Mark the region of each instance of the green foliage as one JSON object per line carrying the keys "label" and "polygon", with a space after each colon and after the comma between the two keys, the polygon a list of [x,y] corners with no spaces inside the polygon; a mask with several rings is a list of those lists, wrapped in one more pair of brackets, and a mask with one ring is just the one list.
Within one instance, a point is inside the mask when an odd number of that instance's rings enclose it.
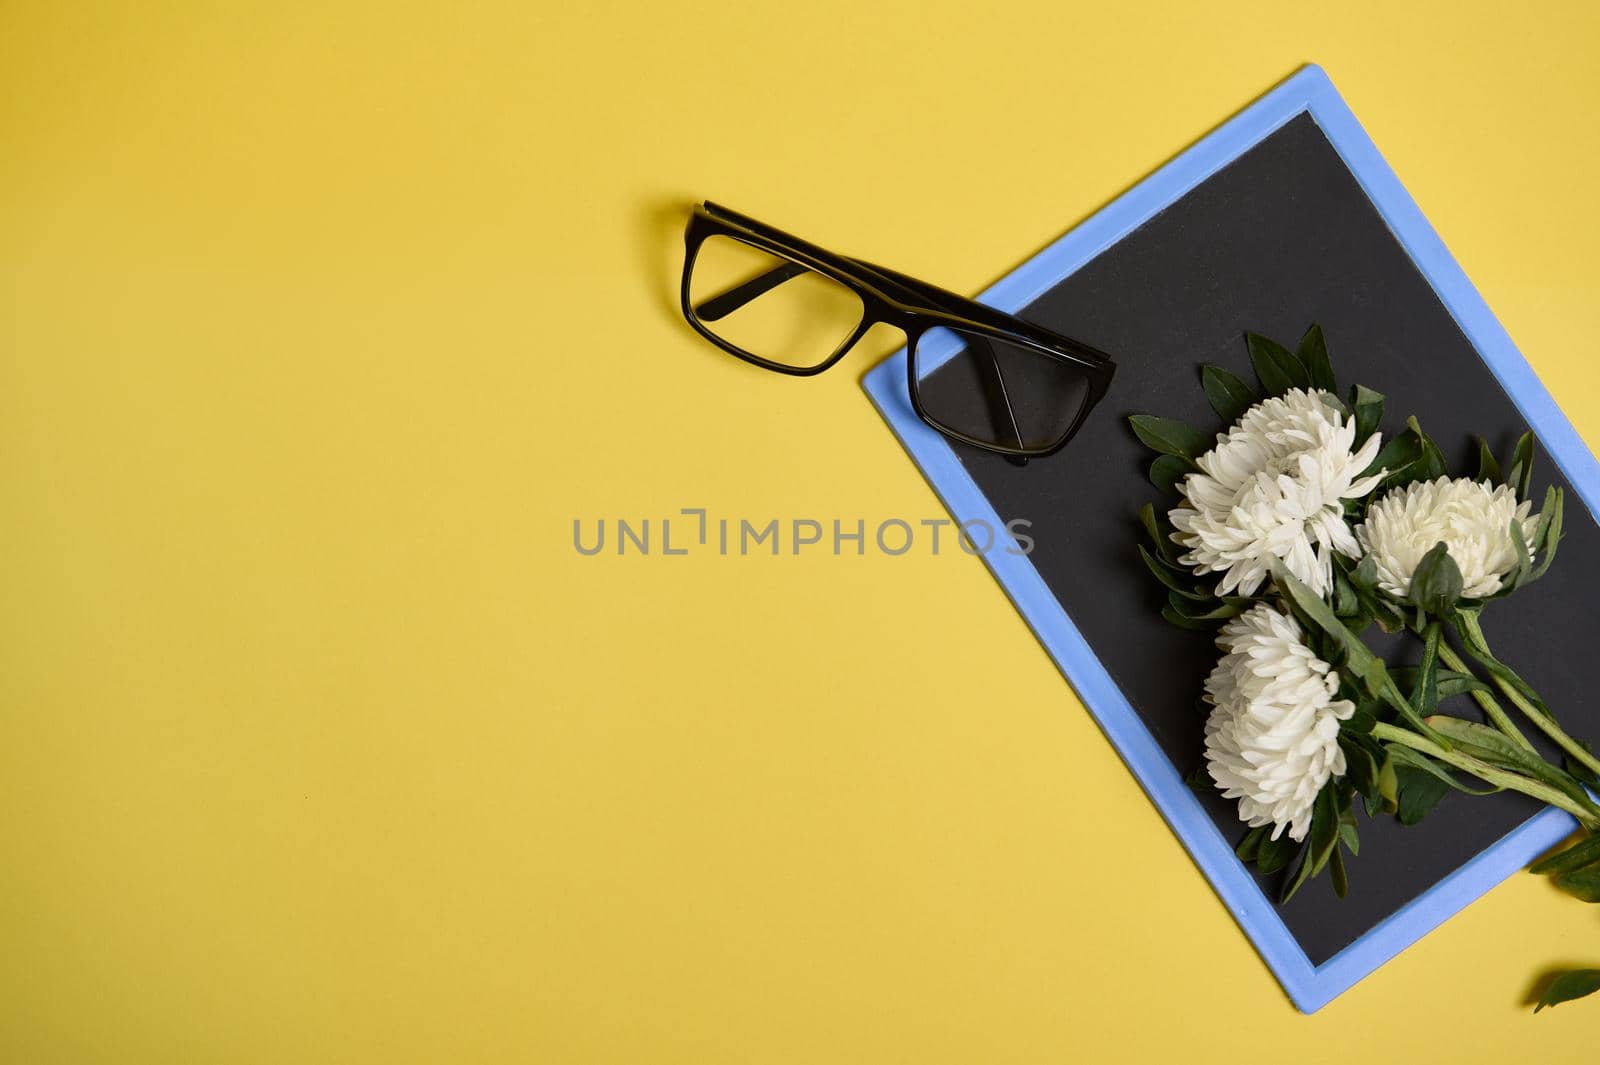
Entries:
{"label": "green foliage", "polygon": [[1543,859],[1530,867],[1529,872],[1540,875],[1552,875],[1568,873],[1593,865],[1600,864],[1600,836],[1592,835],[1578,843]]}
{"label": "green foliage", "polygon": [[1449,475],[1448,465],[1439,447],[1422,429],[1415,416],[1408,417],[1406,424],[1409,432],[1417,438],[1421,447],[1421,456],[1408,480],[1430,481]]}
{"label": "green foliage", "polygon": [[[1343,900],[1349,893],[1349,877],[1341,850],[1336,846],[1331,852],[1330,875],[1331,883],[1337,897]],[[1351,846],[1352,855],[1358,854],[1357,846]]]}
{"label": "green foliage", "polygon": [[1401,696],[1383,660],[1372,652],[1354,631],[1339,618],[1330,606],[1301,582],[1280,568],[1274,571],[1275,584],[1286,596],[1306,632],[1320,631],[1329,637],[1334,651],[1326,658],[1335,665],[1343,665],[1358,682],[1366,696],[1383,701],[1423,735],[1448,747],[1448,742],[1427,726],[1409,702]]}
{"label": "green foliage", "polygon": [[1356,441],[1358,445],[1365,442],[1380,426],[1385,404],[1384,395],[1358,383],[1352,389],[1350,404],[1356,426]]}
{"label": "green foliage", "polygon": [[1584,969],[1570,971],[1557,975],[1546,988],[1535,1007],[1536,1013],[1543,1009],[1590,995],[1600,990],[1600,969]]}
{"label": "green foliage", "polygon": [[1552,883],[1566,893],[1585,902],[1592,903],[1600,902],[1600,866],[1591,865],[1569,872],[1552,876]]}
{"label": "green foliage", "polygon": [[1347,721],[1340,733],[1338,741],[1346,759],[1347,769],[1345,778],[1356,794],[1363,798],[1369,816],[1380,812],[1395,813],[1396,782],[1392,764],[1382,746],[1368,735],[1351,729]]}
{"label": "green foliage", "polygon": [[1136,414],[1129,417],[1129,422],[1136,436],[1147,446],[1159,453],[1193,459],[1207,451],[1215,443],[1213,439],[1185,424],[1175,420],[1149,415]]}
{"label": "green foliage", "polygon": [[1171,527],[1167,523],[1164,515],[1158,517],[1152,504],[1146,503],[1139,511],[1140,521],[1158,556],[1167,563],[1177,566],[1177,547],[1171,539]]}
{"label": "green foliage", "polygon": [[1270,826],[1258,826],[1249,831],[1236,849],[1235,853],[1240,860],[1248,863],[1256,860],[1261,844],[1270,832]]}
{"label": "green foliage", "polygon": [[[1439,704],[1452,698],[1476,692],[1492,694],[1494,689],[1472,675],[1445,669],[1437,669],[1435,673]],[[1390,667],[1390,674],[1403,692],[1415,690],[1418,675],[1417,667]]]}
{"label": "green foliage", "polygon": [[1461,596],[1463,589],[1463,578],[1459,568],[1449,554],[1447,545],[1441,541],[1428,551],[1413,570],[1409,600],[1421,610],[1438,618],[1447,616]]}
{"label": "green foliage", "polygon": [[1179,493],[1181,479],[1196,469],[1192,460],[1174,454],[1160,454],[1153,460],[1149,470],[1149,480],[1156,487],[1164,492]]}
{"label": "green foliage", "polygon": [[1402,825],[1415,825],[1434,809],[1449,790],[1475,795],[1490,794],[1501,789],[1493,787],[1478,789],[1464,784],[1443,764],[1431,757],[1404,745],[1390,743],[1385,749],[1395,774],[1395,810]]}
{"label": "green foliage", "polygon": [[1364,631],[1367,622],[1376,622],[1385,632],[1394,632],[1404,627],[1405,619],[1389,597],[1379,589],[1375,559],[1370,556],[1363,557],[1359,563],[1353,565],[1341,555],[1335,555],[1335,570],[1350,586],[1358,601],[1358,612],[1351,618],[1336,610],[1346,621],[1346,626],[1356,632]]}
{"label": "green foliage", "polygon": [[1542,508],[1531,537],[1526,537],[1519,523],[1514,518],[1506,531],[1518,558],[1517,566],[1503,579],[1500,589],[1486,598],[1492,600],[1506,597],[1518,589],[1542,577],[1553,562],[1563,533],[1564,519],[1564,491],[1556,486],[1549,486],[1546,492]]}
{"label": "green foliage", "polygon": [[1297,871],[1288,884],[1281,898],[1282,903],[1289,901],[1307,881],[1317,875],[1328,865],[1339,843],[1340,812],[1338,808],[1337,784],[1331,783],[1324,787],[1315,800],[1311,826],[1307,836],[1307,844],[1302,850]]}
{"label": "green foliage", "polygon": [[1192,593],[1175,591],[1169,592],[1169,606],[1186,620],[1203,622],[1226,620],[1242,613],[1249,601],[1244,599],[1234,598],[1197,597]]}
{"label": "green foliage", "polygon": [[1193,590],[1192,586],[1186,583],[1174,569],[1154,556],[1143,545],[1139,545],[1139,552],[1147,567],[1160,583],[1179,596],[1199,601],[1207,599],[1206,595]]}
{"label": "green foliage", "polygon": [[1246,333],[1247,347],[1252,366],[1266,396],[1280,396],[1294,388],[1311,388],[1311,379],[1309,371],[1296,355],[1275,341],[1255,333]]}
{"label": "green foliage", "polygon": [[1283,883],[1279,901],[1287,903],[1306,883],[1328,869],[1335,892],[1342,899],[1348,891],[1349,877],[1341,853],[1341,847],[1354,855],[1359,854],[1359,838],[1352,804],[1357,791],[1347,780],[1334,780],[1325,785],[1314,801],[1311,824],[1304,842],[1295,842],[1285,831],[1276,839],[1272,839],[1273,825],[1249,829],[1234,851],[1242,862],[1255,864],[1261,875],[1272,876],[1292,868],[1292,873]]}
{"label": "green foliage", "polygon": [[1362,477],[1377,475],[1382,470],[1385,476],[1379,490],[1400,486],[1416,479],[1412,474],[1423,458],[1423,446],[1420,437],[1408,430],[1398,435],[1392,436],[1386,441],[1373,461],[1363,472]]}
{"label": "green foliage", "polygon": [[[1578,780],[1591,789],[1600,790],[1600,776],[1587,765],[1568,754],[1564,758],[1564,768]],[[1577,740],[1578,745],[1586,752],[1593,756],[1594,749],[1587,741]]]}
{"label": "green foliage", "polygon": [[[1360,854],[1355,802],[1359,796],[1369,814],[1390,813],[1409,826],[1423,820],[1452,789],[1481,796],[1501,789],[1465,783],[1473,773],[1600,816],[1585,786],[1600,786],[1600,777],[1571,756],[1561,768],[1532,752],[1495,703],[1501,690],[1534,719],[1550,713],[1526,682],[1490,652],[1476,621],[1484,603],[1464,598],[1463,574],[1443,542],[1428,551],[1413,572],[1409,594],[1402,601],[1382,590],[1373,558],[1352,561],[1336,553],[1330,590],[1320,597],[1279,566],[1268,589],[1250,597],[1216,595],[1217,574],[1197,575],[1184,564],[1165,510],[1146,503],[1139,517],[1149,544],[1140,547],[1140,559],[1162,590],[1161,615],[1174,625],[1207,633],[1259,601],[1279,600],[1298,620],[1312,651],[1337,669],[1339,696],[1357,703],[1337,735],[1347,772],[1324,787],[1315,800],[1305,841],[1297,842],[1267,826],[1249,829],[1238,844],[1236,855],[1270,877],[1286,871],[1281,897],[1285,902],[1326,869],[1336,894],[1346,895],[1350,879],[1345,854]],[[1220,366],[1201,366],[1201,387],[1223,429],[1235,423],[1258,401],[1298,388],[1320,390],[1353,424],[1357,448],[1383,429],[1385,395],[1356,383],[1341,402],[1326,337],[1312,324],[1293,350],[1258,333],[1244,337],[1256,385]],[[1216,445],[1217,433],[1159,416],[1137,413],[1128,422],[1140,441],[1156,453],[1147,470],[1151,484],[1165,495],[1181,495],[1199,457]],[[1444,452],[1412,416],[1399,431],[1385,434],[1384,444],[1362,477],[1383,474],[1378,492],[1451,475]],[[1515,524],[1508,529],[1518,561],[1491,599],[1509,594],[1548,571],[1563,533],[1564,494],[1551,486],[1531,533]],[[1600,842],[1593,836],[1533,866],[1563,890],[1587,901],[1600,901]],[[1491,485],[1505,483],[1526,501],[1532,489],[1534,442],[1531,432],[1520,438],[1502,463],[1482,439],[1477,440],[1477,479]],[[1423,639],[1423,658],[1416,667],[1392,668],[1368,647],[1362,636],[1373,623],[1388,633],[1411,628]],[[1581,970],[1553,980],[1538,1008],[1600,991],[1600,970]],[[1441,702],[1472,694],[1498,727],[1438,713]],[[1441,666],[1441,655],[1459,666],[1445,640],[1446,625],[1456,630],[1477,671],[1495,682]],[[1185,780],[1197,792],[1213,796],[1219,791],[1203,766]],[[1353,524],[1362,520],[1367,500],[1348,500],[1344,517]],[[1430,742],[1426,744],[1395,730],[1404,729]]]}
{"label": "green foliage", "polygon": [[1538,564],[1522,583],[1542,577],[1553,562],[1563,533],[1564,489],[1552,486],[1547,491],[1543,508],[1532,539],[1532,550],[1540,556]]}
{"label": "green foliage", "polygon": [[1553,884],[1566,893],[1589,903],[1600,902],[1600,835],[1591,835],[1582,841],[1546,857],[1530,867],[1530,873],[1551,877]]}
{"label": "green foliage", "polygon": [[1530,498],[1531,481],[1534,456],[1534,435],[1529,430],[1515,443],[1508,465],[1505,483],[1513,487],[1519,500],[1526,500]]}
{"label": "green foliage", "polygon": [[1202,383],[1204,391],[1212,408],[1223,422],[1230,424],[1237,422],[1242,416],[1258,399],[1254,391],[1242,380],[1228,371],[1218,367],[1208,365],[1202,367]]}
{"label": "green foliage", "polygon": [[1306,368],[1312,387],[1337,396],[1338,390],[1325,338],[1320,325],[1312,324],[1303,336],[1297,348],[1296,357]]}
{"label": "green foliage", "polygon": [[1260,841],[1256,857],[1256,864],[1261,873],[1269,876],[1280,872],[1288,866],[1298,852],[1301,845],[1290,839],[1286,831],[1275,840],[1268,833]]}
{"label": "green foliage", "polygon": [[1138,547],[1140,557],[1145,566],[1167,593],[1166,603],[1160,608],[1160,615],[1174,626],[1195,631],[1214,631],[1220,623],[1239,614],[1249,606],[1249,600],[1236,597],[1220,597],[1215,594],[1214,578],[1198,577],[1178,561],[1179,553],[1171,538],[1173,531],[1165,515],[1157,512],[1152,504],[1146,504],[1140,511],[1140,521],[1149,543]]}
{"label": "green foliage", "polygon": [[1422,660],[1416,671],[1416,681],[1409,701],[1418,717],[1425,718],[1436,710],[1440,699],[1437,674],[1439,648],[1441,641],[1442,629],[1437,621],[1427,627],[1424,637],[1424,650]]}
{"label": "green foliage", "polygon": [[1429,725],[1449,738],[1461,754],[1553,787],[1582,807],[1589,805],[1587,793],[1570,774],[1546,761],[1536,753],[1510,739],[1498,729],[1480,723],[1444,716],[1435,716],[1427,719]]}
{"label": "green foliage", "polygon": [[1397,815],[1401,823],[1408,826],[1415,825],[1431,812],[1451,789],[1452,785],[1448,777],[1444,778],[1411,765],[1401,765],[1396,769],[1398,790]]}
{"label": "green foliage", "polygon": [[1477,480],[1493,485],[1503,483],[1500,466],[1488,445],[1487,441],[1480,437],[1478,441],[1479,447],[1479,464]]}
{"label": "green foliage", "polygon": [[1205,765],[1202,764],[1184,778],[1184,783],[1197,794],[1206,795],[1216,794],[1218,790],[1214,780],[1210,775]]}

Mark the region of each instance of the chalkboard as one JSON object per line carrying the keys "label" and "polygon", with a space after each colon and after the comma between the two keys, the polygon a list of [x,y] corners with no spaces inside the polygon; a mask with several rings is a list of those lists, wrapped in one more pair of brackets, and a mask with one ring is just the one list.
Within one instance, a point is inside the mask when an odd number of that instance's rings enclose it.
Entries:
{"label": "chalkboard", "polygon": [[[1124,736],[1141,728],[1167,766],[1134,768],[1211,876],[1232,860],[1230,903],[1302,1008],[1314,1009],[1561,834],[1564,825],[1521,796],[1449,796],[1420,827],[1402,828],[1390,817],[1363,819],[1349,897],[1338,900],[1324,876],[1283,906],[1276,903],[1280,879],[1258,880],[1253,898],[1236,880],[1251,876],[1225,850],[1244,835],[1234,804],[1214,796],[1172,795],[1173,780],[1202,765],[1204,715],[1195,700],[1218,653],[1206,635],[1173,628],[1157,616],[1164,595],[1139,561],[1137,511],[1144,502],[1171,505],[1144,477],[1151,455],[1127,430],[1126,414],[1150,411],[1207,427],[1216,423],[1199,387],[1198,366],[1211,362],[1250,376],[1243,335],[1250,330],[1293,343],[1313,321],[1324,327],[1341,385],[1362,382],[1388,395],[1388,432],[1414,412],[1460,470],[1471,469],[1479,432],[1502,454],[1530,422],[1544,445],[1535,480],[1568,488],[1567,538],[1551,576],[1491,608],[1484,619],[1492,643],[1538,687],[1575,736],[1600,737],[1600,710],[1586,694],[1597,678],[1590,644],[1600,623],[1600,533],[1591,514],[1593,461],[1519,359],[1508,364],[1498,326],[1475,339],[1448,257],[1387,170],[1319,70],[1309,70],[1211,138],[1211,159],[1180,159],[1135,191],[1134,211],[1106,208],[1119,232],[1107,242],[1092,232],[1071,257],[1045,252],[993,302],[1112,354],[1118,365],[1111,393],[1064,452],[1023,466],[916,431],[892,403],[905,389],[903,355],[869,376],[869,388],[960,518],[1027,519],[1035,546],[1029,558],[991,564],[1050,647],[1056,613],[1066,620],[1073,646],[1051,648],[1101,722],[1126,707],[1138,721],[1119,725]],[[948,408],[971,392],[937,370],[919,386]],[[1188,803],[1214,830],[1176,816],[1171,807]],[[1552,450],[1586,482],[1574,485],[1550,455]],[[1059,610],[1028,610],[1044,594]],[[1499,859],[1472,869],[1499,842]],[[1486,346],[1500,354],[1500,373],[1486,359]],[[1397,656],[1412,653],[1415,640],[1395,644]],[[1121,699],[1099,696],[1107,679]]]}

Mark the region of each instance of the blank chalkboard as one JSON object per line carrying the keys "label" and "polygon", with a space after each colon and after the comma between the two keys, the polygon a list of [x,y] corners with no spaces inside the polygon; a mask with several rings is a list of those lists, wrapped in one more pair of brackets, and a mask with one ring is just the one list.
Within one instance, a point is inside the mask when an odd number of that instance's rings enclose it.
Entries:
{"label": "blank chalkboard", "polygon": [[[1151,456],[1126,427],[1129,412],[1156,413],[1219,429],[1199,386],[1199,365],[1210,362],[1250,377],[1243,335],[1250,330],[1293,343],[1313,321],[1325,331],[1342,388],[1359,381],[1388,396],[1385,432],[1396,432],[1409,412],[1417,415],[1459,471],[1475,470],[1476,432],[1503,454],[1526,426],[1525,416],[1310,110],[1293,114],[1059,279],[1016,303],[1019,314],[1111,353],[1118,366],[1111,393],[1064,452],[1019,468],[996,456],[901,431],[912,449],[949,448],[969,480],[959,492],[979,494],[1000,520],[1027,519],[1036,545],[1027,561],[1178,775],[1202,765],[1204,712],[1196,700],[1217,653],[1207,634],[1174,629],[1157,615],[1165,596],[1137,557],[1139,506],[1172,504],[1145,479]],[[1279,906],[1277,877],[1261,881],[1262,895],[1314,971],[1360,942],[1541,809],[1516,794],[1481,798],[1451,794],[1421,826],[1404,829],[1390,817],[1362,818],[1360,856],[1350,860],[1351,892],[1340,901],[1324,876]],[[1600,624],[1600,532],[1584,501],[1545,453],[1534,480],[1568,488],[1567,537],[1551,574],[1486,611],[1485,627],[1494,646],[1536,686],[1575,736],[1600,737],[1600,709],[1587,694],[1599,679],[1591,644]],[[1213,795],[1197,800],[1228,845],[1245,834],[1233,804]],[[959,383],[934,372],[920,387],[947,392],[945,404],[962,403]],[[1312,1009],[1338,988],[1300,997]],[[1393,644],[1397,656],[1415,652],[1410,640]],[[897,387],[894,368],[885,370],[882,388]]]}

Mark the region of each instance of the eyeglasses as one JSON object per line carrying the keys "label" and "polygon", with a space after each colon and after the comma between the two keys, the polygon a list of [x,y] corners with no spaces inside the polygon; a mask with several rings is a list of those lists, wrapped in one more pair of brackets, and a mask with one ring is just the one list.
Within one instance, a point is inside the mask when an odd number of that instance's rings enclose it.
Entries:
{"label": "eyeglasses", "polygon": [[924,422],[955,441],[1010,457],[1016,463],[1053,454],[1066,445],[1107,390],[1115,368],[1109,357],[1088,345],[900,273],[828,251],[737,212],[707,202],[695,207],[688,225],[681,299],[686,320],[703,336],[727,352],[766,369],[798,376],[816,375],[837,363],[876,322],[902,329],[908,339],[908,386],[913,408]]}

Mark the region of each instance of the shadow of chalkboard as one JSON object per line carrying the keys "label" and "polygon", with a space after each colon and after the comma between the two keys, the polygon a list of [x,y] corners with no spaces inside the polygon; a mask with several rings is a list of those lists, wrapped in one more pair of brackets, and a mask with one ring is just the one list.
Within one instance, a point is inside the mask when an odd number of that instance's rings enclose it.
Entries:
{"label": "shadow of chalkboard", "polygon": [[[1196,700],[1217,653],[1206,635],[1174,629],[1157,616],[1164,597],[1137,557],[1139,506],[1164,499],[1144,478],[1150,455],[1129,433],[1124,415],[1147,411],[1217,428],[1199,386],[1198,366],[1212,362],[1250,377],[1242,335],[1247,329],[1293,343],[1312,321],[1324,327],[1342,389],[1360,381],[1388,396],[1387,433],[1415,412],[1458,470],[1475,469],[1475,433],[1482,433],[1501,455],[1525,427],[1512,402],[1315,122],[1303,114],[1293,119],[1026,306],[1021,315],[1090,343],[1114,356],[1118,366],[1112,392],[1065,451],[1021,469],[988,454],[958,447],[960,462],[1002,519],[1027,518],[1036,544],[1030,561],[1172,762],[1184,773],[1202,764],[1204,716]],[[1314,966],[1327,960],[1538,811],[1538,805],[1513,794],[1481,798],[1450,795],[1422,825],[1405,829],[1388,817],[1362,821],[1360,856],[1350,861],[1352,893],[1340,901],[1321,877],[1279,910],[1285,924]],[[1495,648],[1537,687],[1574,735],[1600,738],[1600,713],[1586,692],[1595,679],[1593,637],[1600,629],[1600,532],[1579,498],[1568,490],[1567,537],[1550,575],[1487,611],[1484,625]],[[1212,796],[1203,800],[1208,814],[1231,841],[1244,835],[1233,804]],[[1548,459],[1536,468],[1536,486],[1567,483]],[[920,387],[946,390],[945,404],[962,400],[941,370]],[[1276,899],[1275,877],[1262,888]]]}

